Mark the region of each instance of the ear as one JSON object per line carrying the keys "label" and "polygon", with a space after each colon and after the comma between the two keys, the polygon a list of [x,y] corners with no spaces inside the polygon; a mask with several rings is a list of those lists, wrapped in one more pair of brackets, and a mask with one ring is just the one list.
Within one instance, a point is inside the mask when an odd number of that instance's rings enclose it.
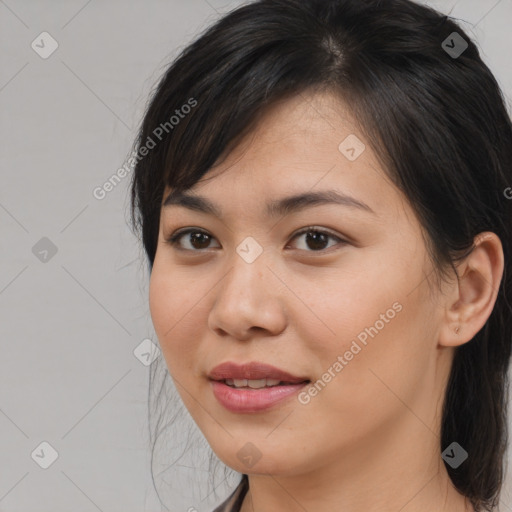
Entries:
{"label": "ear", "polygon": [[452,347],[461,345],[469,341],[482,329],[492,312],[496,301],[504,269],[504,256],[501,241],[495,233],[489,232],[483,232],[475,237],[473,250],[464,260],[457,265],[457,280],[451,285],[446,296],[449,300],[446,304],[444,321],[441,327],[439,338],[439,344],[443,346]]}

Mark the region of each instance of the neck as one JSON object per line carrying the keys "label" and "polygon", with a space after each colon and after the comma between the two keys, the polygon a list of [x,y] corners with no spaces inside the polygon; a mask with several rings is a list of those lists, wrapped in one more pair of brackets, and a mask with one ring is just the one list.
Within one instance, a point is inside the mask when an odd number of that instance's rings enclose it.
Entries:
{"label": "neck", "polygon": [[303,512],[313,510],[339,510],[345,512],[380,512],[385,509],[407,512],[474,512],[469,500],[460,494],[452,484],[443,461],[440,456],[439,437],[408,411],[405,416],[401,432],[397,432],[396,425],[386,433],[384,427],[373,437],[374,441],[350,447],[342,453],[321,457],[322,461],[313,461],[307,471],[282,474],[249,474],[249,490],[242,505],[241,512],[264,512],[270,510],[285,510],[289,512]]}

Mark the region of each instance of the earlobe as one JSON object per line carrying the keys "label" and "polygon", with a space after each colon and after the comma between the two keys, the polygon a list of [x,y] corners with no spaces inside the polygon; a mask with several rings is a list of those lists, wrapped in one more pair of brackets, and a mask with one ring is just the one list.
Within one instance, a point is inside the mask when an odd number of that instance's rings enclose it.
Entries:
{"label": "earlobe", "polygon": [[459,346],[471,340],[483,327],[491,314],[495,304],[503,274],[504,264],[503,248],[500,239],[494,232],[483,232],[475,237],[473,250],[457,267],[458,279],[453,284],[453,290],[451,304],[447,304],[445,317],[440,333],[439,344],[443,346]]}

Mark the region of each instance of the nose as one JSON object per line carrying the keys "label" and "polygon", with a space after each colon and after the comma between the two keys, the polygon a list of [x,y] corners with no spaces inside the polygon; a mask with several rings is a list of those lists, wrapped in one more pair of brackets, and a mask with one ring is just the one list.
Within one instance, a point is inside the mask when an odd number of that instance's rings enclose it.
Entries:
{"label": "nose", "polygon": [[218,285],[216,295],[208,319],[208,327],[219,336],[228,336],[245,341],[251,339],[260,331],[264,331],[264,336],[274,336],[280,334],[286,327],[287,321],[284,303],[285,297],[278,291],[283,289],[280,281],[267,266],[268,261],[262,255],[254,262],[248,263],[236,254],[233,260],[233,265]]}

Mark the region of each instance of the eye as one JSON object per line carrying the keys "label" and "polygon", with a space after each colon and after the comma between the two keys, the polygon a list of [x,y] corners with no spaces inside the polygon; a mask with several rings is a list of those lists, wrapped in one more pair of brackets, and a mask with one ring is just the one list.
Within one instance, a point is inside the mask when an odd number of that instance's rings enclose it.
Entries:
{"label": "eye", "polygon": [[[176,247],[180,250],[186,250],[200,252],[199,250],[208,248],[208,244],[214,238],[206,232],[196,228],[186,228],[188,229],[179,230],[170,236],[166,238],[166,242]],[[193,235],[186,238],[185,240],[191,244],[191,247],[184,247],[180,245],[180,240],[186,235]]]}
{"label": "eye", "polygon": [[[299,247],[299,250],[305,250],[308,252],[321,252],[335,244],[325,247],[329,239],[337,241],[339,244],[343,245],[347,243],[346,241],[330,232],[323,229],[320,229],[314,226],[304,228],[293,236],[292,240],[294,240],[305,235],[303,247]],[[307,251],[304,246],[308,247],[313,250]]]}
{"label": "eye", "polygon": [[[212,248],[208,246],[215,237],[202,230],[195,228],[187,228],[177,231],[165,239],[167,243],[179,250],[195,252],[201,252],[205,249]],[[340,246],[349,243],[330,232],[313,226],[309,226],[294,234],[291,240],[294,240],[305,235],[303,247],[298,250],[304,250],[308,252],[321,252],[335,244],[327,245],[329,239],[336,241]],[[185,235],[193,235],[184,238],[189,247],[184,247],[181,242]],[[307,246],[310,250],[303,248]]]}

